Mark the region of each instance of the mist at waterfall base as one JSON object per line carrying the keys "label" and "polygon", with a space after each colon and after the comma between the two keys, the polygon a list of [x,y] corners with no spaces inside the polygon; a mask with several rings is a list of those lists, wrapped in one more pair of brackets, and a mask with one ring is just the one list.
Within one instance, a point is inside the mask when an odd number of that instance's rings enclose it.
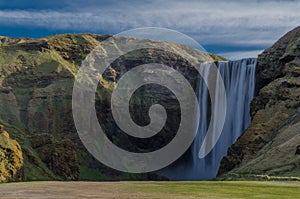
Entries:
{"label": "mist at waterfall base", "polygon": [[[200,159],[198,156],[199,151],[206,133],[210,120],[211,115],[210,100],[207,87],[202,78],[207,78],[212,63],[204,63],[200,65],[200,70],[204,70],[204,77],[200,77],[197,91],[200,110],[200,117],[199,126],[193,143],[191,147],[188,151],[189,158],[181,158],[169,166],[158,172],[171,180],[209,180],[216,177],[220,164],[221,159],[226,155],[228,149],[237,139],[241,134],[249,125],[251,120],[250,115],[250,103],[254,95],[255,79],[255,74],[256,58],[249,58],[236,61],[222,62],[216,63],[224,83],[227,100],[227,109],[224,127],[217,143],[211,152],[204,158]],[[221,97],[216,99],[216,103],[213,105],[216,110],[213,114],[218,114],[217,105],[225,101]],[[216,92],[219,90],[216,87]],[[216,81],[222,81],[217,79]]]}

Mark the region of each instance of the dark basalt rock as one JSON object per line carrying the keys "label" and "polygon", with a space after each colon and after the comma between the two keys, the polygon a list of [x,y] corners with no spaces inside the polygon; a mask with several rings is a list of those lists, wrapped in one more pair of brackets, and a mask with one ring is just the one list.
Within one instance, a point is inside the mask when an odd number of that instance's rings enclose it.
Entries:
{"label": "dark basalt rock", "polygon": [[298,145],[296,149],[295,155],[300,155],[300,145]]}
{"label": "dark basalt rock", "polygon": [[295,57],[300,55],[296,50],[290,48],[293,44],[299,42],[300,34],[300,27],[298,27],[288,33],[281,38],[270,48],[266,49],[263,53],[258,56],[258,63],[256,69],[256,94],[262,88],[275,79],[281,77],[285,75],[284,67],[285,63],[292,61]]}
{"label": "dark basalt rock", "polygon": [[256,72],[256,95],[251,104],[251,112],[252,120],[249,127],[230,148],[227,155],[221,162],[219,170],[219,175],[226,179],[226,175],[235,174],[240,175],[251,174],[284,175],[293,175],[300,176],[300,173],[294,172],[294,165],[300,165],[300,159],[290,155],[295,152],[296,147],[296,154],[300,152],[299,146],[300,106],[300,80],[299,72],[300,64],[299,60],[300,56],[300,26],[285,35],[280,39],[270,48],[264,51],[258,58],[258,62]]}

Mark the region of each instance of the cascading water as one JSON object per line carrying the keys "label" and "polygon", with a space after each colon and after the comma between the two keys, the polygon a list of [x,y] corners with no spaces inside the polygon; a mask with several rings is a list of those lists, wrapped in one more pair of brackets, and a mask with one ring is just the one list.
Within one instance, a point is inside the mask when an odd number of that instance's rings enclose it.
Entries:
{"label": "cascading water", "polygon": [[[216,145],[210,153],[204,158],[199,158],[199,151],[204,139],[210,120],[210,116],[217,117],[218,112],[218,108],[225,100],[220,97],[216,97],[216,102],[214,105],[215,111],[211,114],[209,92],[203,78],[207,78],[210,70],[213,63],[204,63],[200,65],[200,70],[203,70],[203,77],[199,78],[198,93],[198,97],[200,109],[200,118],[198,130],[193,144],[191,147],[192,158],[190,158],[184,162],[180,161],[162,170],[162,174],[173,180],[202,180],[211,179],[216,176],[222,157],[226,155],[229,148],[249,125],[251,120],[250,115],[250,103],[254,95],[256,59],[252,58],[235,61],[223,62],[218,62],[217,65],[225,86],[227,101],[227,109],[224,127]],[[216,126],[218,121],[214,120],[213,126]],[[216,92],[218,91],[217,84],[216,85]],[[220,78],[215,81],[222,81]]]}

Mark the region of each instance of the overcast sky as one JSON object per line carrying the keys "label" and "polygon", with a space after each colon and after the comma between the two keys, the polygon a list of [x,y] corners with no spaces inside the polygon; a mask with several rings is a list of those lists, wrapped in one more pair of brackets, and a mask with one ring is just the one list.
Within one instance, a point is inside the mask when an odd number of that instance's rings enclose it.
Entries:
{"label": "overcast sky", "polygon": [[108,0],[104,1],[96,0],[87,0],[83,1],[75,0],[71,1],[65,0],[54,0],[50,1],[34,0],[29,1],[19,0],[10,0],[8,1],[0,0],[0,35],[19,37],[40,37],[50,35],[57,33],[74,33],[89,32],[102,34],[104,33],[115,34],[130,29],[148,26],[153,27],[161,27],[173,29],[183,33],[191,37],[200,43],[207,51],[219,54],[231,59],[237,59],[247,57],[256,57],[259,52],[266,48],[271,46],[276,40],[288,31],[296,27],[300,24],[300,1],[292,0],[268,0],[262,1],[254,0],[250,1],[236,0],[231,0],[223,1],[219,0],[201,1],[202,0],[194,1],[148,0],[140,1],[136,0],[124,1]]}

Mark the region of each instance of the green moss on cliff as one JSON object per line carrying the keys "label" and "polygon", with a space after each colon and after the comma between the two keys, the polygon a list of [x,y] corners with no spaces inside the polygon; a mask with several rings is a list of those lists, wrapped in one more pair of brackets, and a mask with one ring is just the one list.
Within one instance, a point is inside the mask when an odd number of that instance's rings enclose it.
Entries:
{"label": "green moss on cliff", "polygon": [[9,135],[6,131],[2,131],[2,126],[0,126],[0,182],[4,182],[15,181],[21,180],[23,176],[23,159],[22,152],[21,148],[19,144],[16,140],[11,139]]}

